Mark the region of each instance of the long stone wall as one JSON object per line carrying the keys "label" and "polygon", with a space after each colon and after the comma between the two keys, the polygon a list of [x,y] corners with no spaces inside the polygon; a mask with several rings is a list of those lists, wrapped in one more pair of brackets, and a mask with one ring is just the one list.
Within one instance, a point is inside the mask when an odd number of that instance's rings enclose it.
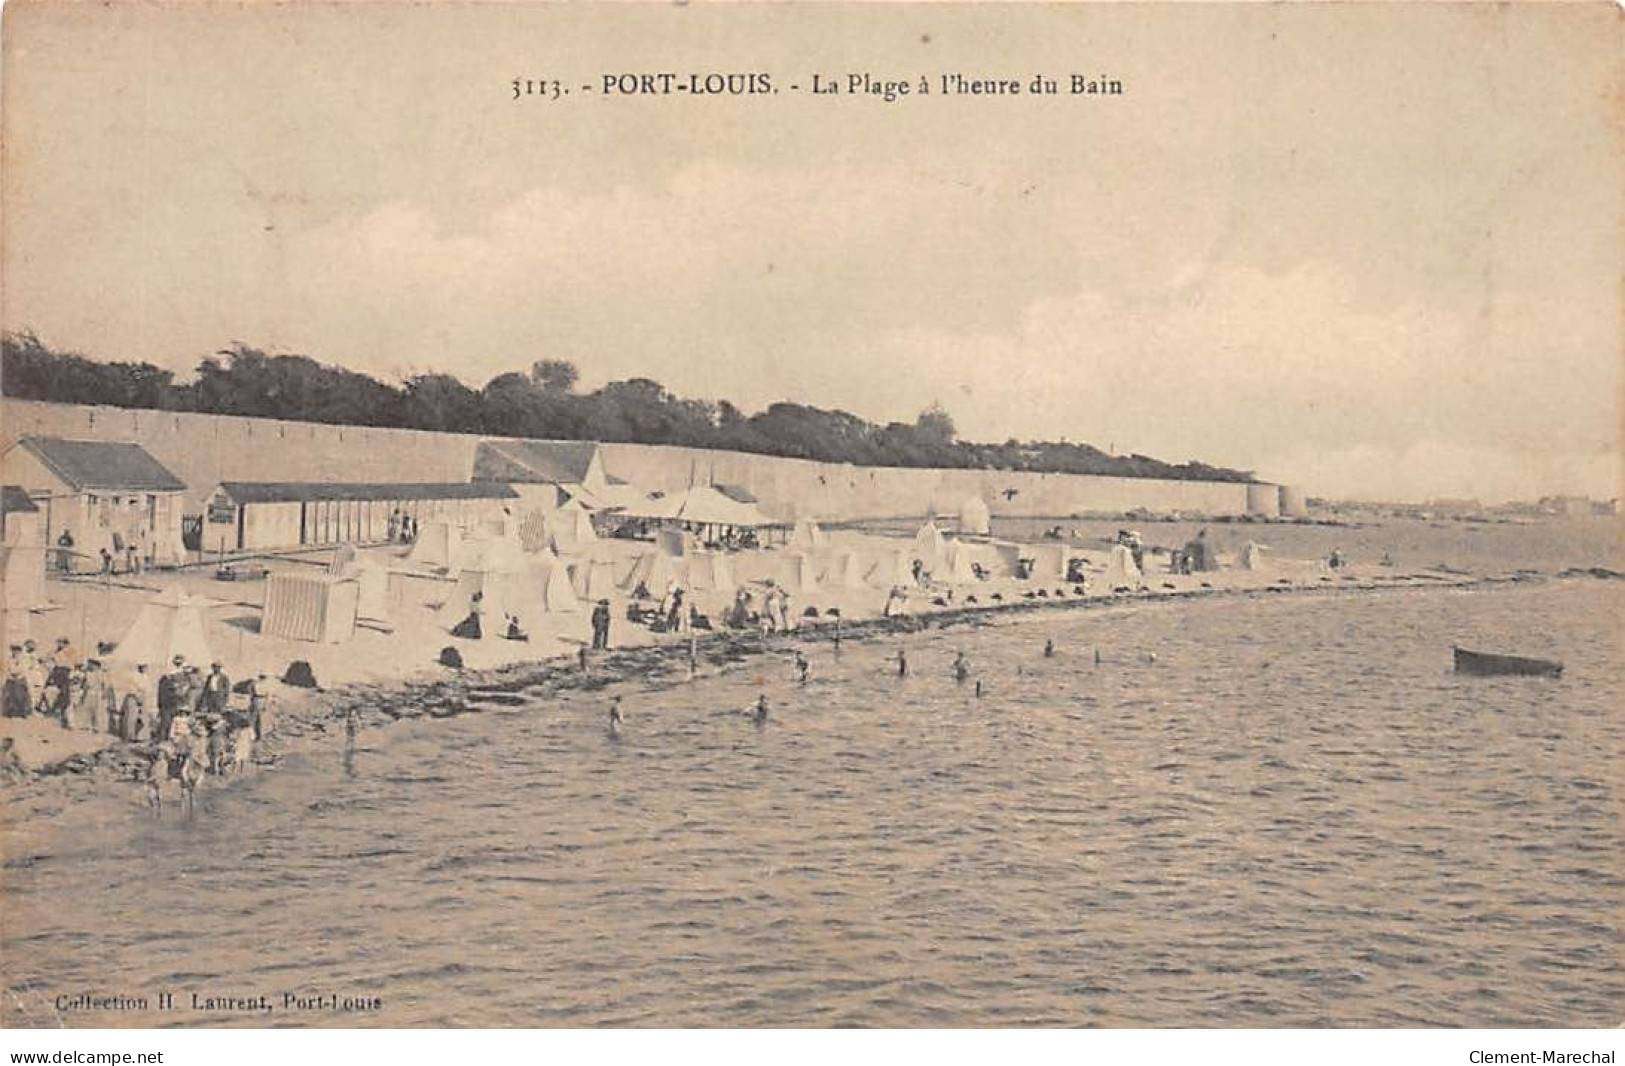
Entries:
{"label": "long stone wall", "polygon": [[[750,489],[768,512],[785,518],[806,515],[826,520],[912,516],[955,512],[967,497],[980,494],[997,516],[1062,516],[1086,512],[1179,511],[1215,515],[1278,514],[1279,494],[1275,486],[980,470],[939,470],[852,466],[692,448],[612,443],[602,445],[605,471],[647,489],[678,489],[700,481],[733,484]],[[188,484],[188,511],[200,511],[205,496],[222,480],[463,481],[470,477],[479,436],[409,430],[327,425],[241,417],[56,404],[0,399],[0,433],[10,440],[29,434],[138,442]]]}

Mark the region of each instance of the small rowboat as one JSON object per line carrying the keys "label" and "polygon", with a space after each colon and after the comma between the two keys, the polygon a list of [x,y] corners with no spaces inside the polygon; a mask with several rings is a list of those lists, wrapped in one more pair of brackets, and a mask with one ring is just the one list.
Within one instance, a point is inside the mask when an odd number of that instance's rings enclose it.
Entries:
{"label": "small rowboat", "polygon": [[1454,669],[1458,673],[1480,676],[1536,676],[1559,677],[1563,670],[1563,664],[1552,660],[1480,652],[1454,647]]}

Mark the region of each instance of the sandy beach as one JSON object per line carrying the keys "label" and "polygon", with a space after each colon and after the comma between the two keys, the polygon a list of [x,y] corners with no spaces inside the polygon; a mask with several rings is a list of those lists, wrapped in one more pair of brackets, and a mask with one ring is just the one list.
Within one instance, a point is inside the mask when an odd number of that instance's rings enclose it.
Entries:
{"label": "sandy beach", "polygon": [[[1333,571],[1321,559],[1274,556],[1255,570],[1240,569],[1238,551],[1220,551],[1221,569],[1195,574],[1169,574],[1167,548],[1152,534],[1141,588],[1114,592],[1101,581],[1109,548],[1079,528],[1066,544],[1071,554],[1084,560],[1090,586],[1083,596],[1066,583],[1004,577],[911,592],[900,615],[882,618],[888,590],[829,586],[791,596],[792,632],[770,634],[722,628],[668,634],[626,621],[628,593],[618,586],[649,543],[604,539],[591,546],[595,558],[612,560],[617,580],[609,652],[591,652],[584,672],[580,656],[589,636],[588,606],[527,618],[528,641],[453,639],[437,608],[456,586],[455,577],[410,563],[400,545],[361,549],[392,571],[390,621],[362,622],[349,642],[325,644],[276,638],[259,632],[265,580],[241,577],[263,569],[315,570],[326,567],[331,551],[235,562],[238,580],[217,580],[212,565],[126,576],[57,578],[48,583],[54,608],[34,615],[33,632],[42,648],[61,636],[84,650],[119,638],[151,595],[176,586],[207,601],[206,634],[211,650],[234,681],[264,672],[270,678],[274,722],[256,757],[266,763],[307,735],[322,735],[352,707],[366,728],[402,718],[456,716],[518,689],[544,695],[621,685],[674,683],[729,670],[749,659],[817,641],[870,641],[927,628],[971,625],[1042,612],[1121,607],[1136,609],[1197,598],[1347,595],[1446,587],[1461,588],[1558,576],[1525,568],[1469,569],[1440,562],[1430,567],[1396,566],[1360,559]],[[147,766],[149,745],[124,743],[106,735],[60,729],[53,721],[0,719],[0,737],[11,737],[22,777],[73,773],[128,781]],[[851,552],[875,559],[910,544],[894,532],[837,528],[826,533],[829,557]],[[741,584],[760,592],[768,586],[744,575],[768,571],[779,551],[739,553]],[[289,662],[310,662],[319,688],[298,688],[278,682]],[[1270,540],[1271,526],[1223,528],[1222,545]],[[718,620],[732,592],[696,592],[691,603]],[[437,655],[447,646],[457,647],[466,665],[460,670],[439,665]],[[1349,531],[1308,529],[1331,545]]]}

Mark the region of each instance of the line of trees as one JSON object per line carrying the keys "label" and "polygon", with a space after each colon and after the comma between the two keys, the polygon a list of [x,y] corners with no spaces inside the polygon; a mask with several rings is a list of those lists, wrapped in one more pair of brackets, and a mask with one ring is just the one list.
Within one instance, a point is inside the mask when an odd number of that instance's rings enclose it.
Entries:
{"label": "line of trees", "polygon": [[1231,482],[1252,480],[1251,473],[1194,462],[1171,464],[1140,455],[1114,457],[1086,444],[1035,442],[976,443],[959,440],[951,416],[935,403],[910,423],[874,423],[848,413],[783,401],[749,416],[729,402],[681,398],[647,377],[613,381],[592,392],[578,392],[578,368],[564,360],[539,360],[526,372],[501,373],[476,390],[449,373],[416,374],[397,386],[300,355],[272,355],[240,343],[201,360],[191,381],[177,382],[173,373],[148,363],[96,361],[77,353],[52,351],[29,331],[5,334],[0,369],[0,392],[21,399],[505,436],[679,445],[866,465],[943,468],[974,468]]}

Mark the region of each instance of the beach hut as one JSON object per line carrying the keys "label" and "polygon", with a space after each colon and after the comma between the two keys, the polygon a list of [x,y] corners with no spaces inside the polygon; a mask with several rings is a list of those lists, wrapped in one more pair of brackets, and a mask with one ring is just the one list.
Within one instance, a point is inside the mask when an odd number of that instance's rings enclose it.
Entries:
{"label": "beach hut", "polygon": [[1265,561],[1262,554],[1264,550],[1263,546],[1253,541],[1248,541],[1241,554],[1240,563],[1242,569],[1250,571],[1262,570],[1265,566]]}
{"label": "beach hut", "polygon": [[884,588],[914,585],[910,553],[903,549],[894,549],[884,553],[867,574],[867,582],[870,586]]}
{"label": "beach hut", "polygon": [[788,544],[791,549],[808,552],[824,549],[828,540],[821,528],[811,518],[801,517],[796,523]]}
{"label": "beach hut", "polygon": [[1142,575],[1133,558],[1132,552],[1126,545],[1112,545],[1102,583],[1105,590],[1112,591],[1120,588],[1139,589],[1143,584]]}
{"label": "beach hut", "polygon": [[212,605],[211,601],[191,596],[176,586],[145,600],[133,622],[109,658],[110,665],[131,668],[140,663],[147,663],[153,672],[166,667],[176,655],[184,656],[187,662],[196,665],[207,665],[213,658],[205,635],[204,608]]}
{"label": "beach hut", "polygon": [[979,496],[972,496],[965,499],[958,510],[960,532],[981,535],[989,534],[991,526],[991,514],[987,503]]}
{"label": "beach hut", "polygon": [[859,588],[865,585],[865,569],[859,556],[855,551],[847,550],[837,554],[825,573],[824,582],[829,585],[840,588]]}
{"label": "beach hut", "polygon": [[184,554],[181,531],[184,483],[137,443],[71,439],[26,435],[0,449],[0,481],[18,487],[41,507],[44,539],[55,547],[65,532],[72,540],[74,554],[66,556],[69,570],[99,569],[98,553],[104,548],[119,555],[132,546],[151,563],[177,563]]}
{"label": "beach hut", "polygon": [[360,585],[354,578],[319,572],[274,572],[267,577],[261,624],[262,635],[278,638],[323,643],[341,643],[353,637],[358,613]]}
{"label": "beach hut", "polygon": [[679,583],[678,565],[670,554],[658,550],[645,553],[636,560],[629,575],[622,583],[622,587],[629,592],[635,591],[640,585],[653,597],[660,598],[672,587]]}

